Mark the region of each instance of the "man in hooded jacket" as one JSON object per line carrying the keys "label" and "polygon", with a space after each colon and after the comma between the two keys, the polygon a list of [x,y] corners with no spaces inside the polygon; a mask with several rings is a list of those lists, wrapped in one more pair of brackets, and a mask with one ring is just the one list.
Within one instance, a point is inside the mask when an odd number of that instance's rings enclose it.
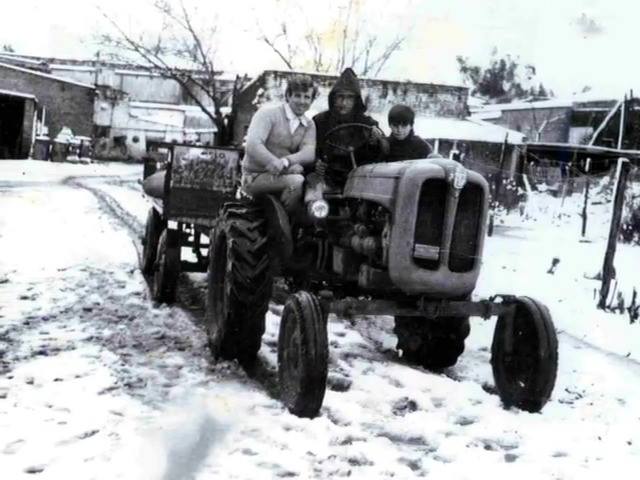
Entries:
{"label": "man in hooded jacket", "polygon": [[[330,185],[341,187],[346,181],[348,174],[352,169],[353,165],[350,154],[344,149],[334,147],[327,142],[345,146],[361,144],[354,152],[354,158],[357,166],[378,161],[388,152],[388,145],[383,133],[378,127],[378,123],[371,117],[365,114],[366,108],[362,96],[357,76],[351,68],[347,68],[342,73],[331,90],[328,97],[329,109],[314,116],[313,120],[316,126],[316,156],[319,160],[316,165],[316,171],[320,171]],[[330,138],[326,138],[328,132],[337,127],[349,123],[363,124],[372,128],[352,127],[347,127],[330,135]],[[313,184],[313,180],[308,178],[308,183]]]}

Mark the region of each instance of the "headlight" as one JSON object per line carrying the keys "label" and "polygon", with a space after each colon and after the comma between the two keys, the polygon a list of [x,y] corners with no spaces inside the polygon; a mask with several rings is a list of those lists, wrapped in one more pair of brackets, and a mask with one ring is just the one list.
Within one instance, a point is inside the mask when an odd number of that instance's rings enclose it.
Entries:
{"label": "headlight", "polygon": [[327,218],[329,211],[329,207],[328,203],[324,200],[315,200],[310,203],[309,207],[309,211],[311,215],[315,218],[320,219]]}

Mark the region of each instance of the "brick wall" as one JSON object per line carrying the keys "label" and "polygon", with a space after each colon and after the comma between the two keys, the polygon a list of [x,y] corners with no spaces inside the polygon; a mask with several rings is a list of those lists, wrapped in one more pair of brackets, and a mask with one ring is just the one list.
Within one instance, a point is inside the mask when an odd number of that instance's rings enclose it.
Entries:
{"label": "brick wall", "polygon": [[0,88],[35,95],[40,106],[45,106],[47,111],[45,123],[49,128],[49,135],[54,138],[63,126],[67,126],[77,135],[92,136],[92,123],[94,103],[94,89],[29,72],[0,65]]}

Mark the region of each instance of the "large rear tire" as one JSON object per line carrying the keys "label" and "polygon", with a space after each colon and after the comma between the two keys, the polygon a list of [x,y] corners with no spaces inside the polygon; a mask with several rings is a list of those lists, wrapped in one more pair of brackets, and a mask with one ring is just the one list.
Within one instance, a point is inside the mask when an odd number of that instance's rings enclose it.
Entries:
{"label": "large rear tire", "polygon": [[261,339],[265,329],[265,319],[272,288],[272,278],[270,273],[267,243],[266,223],[259,208],[247,204],[235,203],[226,205],[221,213],[221,218],[217,227],[211,230],[208,275],[208,282],[206,308],[206,325],[211,352],[214,357],[230,360],[237,359],[243,366],[248,367],[254,363],[261,345]]}
{"label": "large rear tire", "polygon": [[145,227],[145,235],[142,242],[142,261],[141,270],[145,275],[149,275],[153,272],[153,268],[156,258],[159,240],[163,229],[166,227],[166,222],[163,221],[160,215],[155,208],[151,207],[148,212]]}
{"label": "large rear tire", "polygon": [[152,289],[153,299],[158,302],[171,303],[175,301],[178,279],[180,271],[180,248],[178,238],[179,232],[165,228],[160,235],[154,266],[154,271]]}
{"label": "large rear tire", "polygon": [[469,317],[443,317],[435,319],[427,319],[419,317],[396,316],[394,331],[398,338],[397,349],[402,351],[402,356],[411,363],[419,365],[427,369],[437,371],[455,365],[459,357],[464,351],[465,341],[470,331]]}
{"label": "large rear tire", "polygon": [[508,408],[513,406],[529,412],[539,412],[549,399],[555,384],[558,363],[557,336],[549,311],[543,304],[529,297],[518,297],[513,300],[516,305],[515,313],[512,319],[502,315],[498,319],[493,338],[491,363],[497,390],[504,406]]}
{"label": "large rear tire", "polygon": [[281,319],[278,344],[278,373],[282,400],[291,413],[300,417],[312,418],[316,416],[321,408],[325,393],[328,369],[328,352],[327,317],[316,297],[308,292],[301,291],[289,296],[284,307]]}

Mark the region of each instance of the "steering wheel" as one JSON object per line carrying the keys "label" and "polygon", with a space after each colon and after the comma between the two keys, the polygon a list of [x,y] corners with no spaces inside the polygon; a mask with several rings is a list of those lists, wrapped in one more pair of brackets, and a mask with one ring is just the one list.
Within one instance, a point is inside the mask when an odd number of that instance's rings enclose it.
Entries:
{"label": "steering wheel", "polygon": [[[328,145],[344,152],[350,154],[359,148],[369,143],[371,138],[374,127],[361,123],[344,123],[329,130],[324,137],[324,143]],[[339,133],[349,129],[362,130],[364,134],[361,138],[354,138],[350,136],[349,141],[341,143],[337,143],[333,141],[334,137],[339,138]]]}

